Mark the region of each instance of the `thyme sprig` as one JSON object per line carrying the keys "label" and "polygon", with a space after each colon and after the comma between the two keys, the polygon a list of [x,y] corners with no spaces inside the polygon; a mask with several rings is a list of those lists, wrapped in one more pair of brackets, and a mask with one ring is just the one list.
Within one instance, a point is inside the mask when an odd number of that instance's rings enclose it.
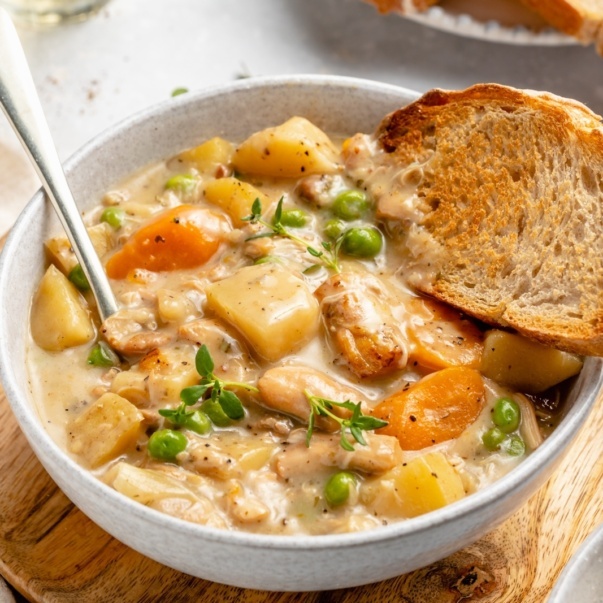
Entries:
{"label": "thyme sprig", "polygon": [[319,260],[326,267],[338,274],[341,270],[338,257],[342,240],[341,236],[333,242],[329,242],[325,241],[321,242],[322,249],[318,249],[308,244],[307,241],[295,235],[282,224],[283,200],[282,196],[277,205],[272,222],[265,221],[262,217],[262,207],[259,198],[256,198],[252,205],[251,214],[241,219],[252,224],[260,224],[267,228],[268,232],[261,232],[251,236],[245,240],[252,240],[260,238],[280,236],[291,240],[304,247],[309,254]]}
{"label": "thyme sprig", "polygon": [[188,406],[183,402],[175,409],[159,409],[158,413],[162,416],[169,419],[173,423],[176,425],[182,425],[186,424],[188,418],[192,416],[196,411],[194,410],[189,410]]}
{"label": "thyme sprig", "polygon": [[230,388],[239,388],[255,393],[260,392],[257,388],[250,384],[219,379],[214,373],[215,364],[207,347],[204,343],[196,353],[195,362],[196,369],[201,378],[199,384],[182,389],[180,393],[181,404],[175,409],[159,409],[159,414],[169,419],[176,424],[180,425],[185,423],[187,418],[196,412],[191,407],[200,402],[207,400],[218,403],[228,418],[238,421],[244,417],[244,408],[239,396]]}
{"label": "thyme sprig", "polygon": [[[310,414],[307,432],[306,433],[306,444],[309,448],[317,417],[322,416],[329,417],[337,422],[340,426],[341,430],[340,445],[347,451],[354,451],[354,446],[349,440],[347,436],[351,434],[354,440],[361,445],[367,445],[362,432],[376,429],[387,426],[388,422],[379,418],[363,414],[361,408],[361,402],[354,403],[349,400],[342,402],[338,402],[315,396],[305,389],[304,393],[310,405]],[[352,412],[351,416],[347,418],[340,417],[333,412],[334,407],[344,408]]]}

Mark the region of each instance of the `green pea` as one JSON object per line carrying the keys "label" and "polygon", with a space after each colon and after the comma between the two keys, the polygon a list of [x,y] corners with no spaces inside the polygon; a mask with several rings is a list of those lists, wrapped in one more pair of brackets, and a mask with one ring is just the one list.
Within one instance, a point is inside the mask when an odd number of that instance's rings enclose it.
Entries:
{"label": "green pea", "polygon": [[226,427],[232,423],[231,419],[227,416],[219,402],[210,398],[204,401],[201,406],[201,410],[207,415],[216,426],[221,427]]}
{"label": "green pea", "polygon": [[300,209],[286,209],[282,211],[280,221],[283,226],[288,227],[296,228],[300,228],[306,225],[307,219],[307,213]]}
{"label": "green pea", "polygon": [[333,219],[326,222],[324,226],[323,231],[326,236],[331,239],[336,239],[344,232],[345,228],[345,224],[342,220],[338,219]]}
{"label": "green pea", "polygon": [[86,276],[80,264],[77,264],[70,272],[68,276],[69,280],[81,291],[86,291],[90,290],[90,285]]}
{"label": "green pea", "polygon": [[196,178],[190,175],[182,174],[178,174],[168,179],[165,185],[165,188],[170,190],[179,191],[185,193],[191,192],[195,187],[197,182]]}
{"label": "green pea", "polygon": [[363,192],[356,190],[346,190],[338,195],[335,199],[331,208],[332,212],[338,217],[346,221],[352,221],[360,218],[370,209],[370,204]]}
{"label": "green pea", "polygon": [[383,243],[382,235],[378,229],[369,225],[368,227],[357,227],[351,228],[344,233],[342,241],[341,250],[347,255],[360,258],[370,258],[375,256],[381,251]]}
{"label": "green pea", "polygon": [[185,435],[181,432],[169,429],[162,429],[153,433],[149,439],[147,448],[150,455],[154,458],[160,460],[169,461],[174,460],[177,455],[186,449],[188,441]]}
{"label": "green pea", "polygon": [[508,397],[504,397],[497,400],[493,408],[492,417],[493,423],[503,432],[507,434],[514,432],[519,427],[521,415],[519,406],[515,401]]}
{"label": "green pea", "polygon": [[102,213],[100,219],[101,222],[105,222],[111,226],[112,228],[117,229],[121,227],[124,221],[125,217],[125,212],[123,209],[116,207],[107,207]]}
{"label": "green pea", "polygon": [[498,450],[505,439],[507,435],[501,431],[498,427],[494,427],[487,430],[482,436],[482,441],[484,445],[488,450],[493,451]]}
{"label": "green pea", "polygon": [[119,365],[120,361],[117,355],[106,342],[101,341],[94,345],[91,349],[88,356],[87,361],[88,364],[99,367],[110,367]]}
{"label": "green pea", "polygon": [[351,491],[356,486],[356,477],[351,472],[342,471],[332,475],[327,482],[324,489],[324,495],[327,502],[330,506],[338,506],[345,503],[349,498]]}
{"label": "green pea", "polygon": [[507,453],[512,456],[522,456],[525,454],[526,448],[525,442],[523,440],[519,435],[515,434],[510,436],[505,443],[504,448]]}
{"label": "green pea", "polygon": [[208,433],[212,427],[211,421],[207,414],[199,409],[195,411],[191,414],[186,416],[181,423],[182,426],[201,435]]}

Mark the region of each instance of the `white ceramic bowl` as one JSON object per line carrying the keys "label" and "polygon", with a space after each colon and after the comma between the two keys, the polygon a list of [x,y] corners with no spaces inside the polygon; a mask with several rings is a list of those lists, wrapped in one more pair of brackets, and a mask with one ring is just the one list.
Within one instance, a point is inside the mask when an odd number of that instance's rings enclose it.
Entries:
{"label": "white ceramic bowl", "polygon": [[[39,192],[27,206],[10,234],[0,261],[0,363],[2,380],[13,411],[37,456],[61,489],[90,518],[122,542],[164,564],[199,577],[236,586],[268,590],[302,591],[349,587],[386,579],[434,562],[476,540],[511,514],[547,479],[593,405],[602,380],[602,361],[589,359],[571,392],[562,423],[549,439],[519,467],[493,485],[450,506],[424,516],[360,533],[319,536],[271,536],[218,530],[175,519],[130,500],[107,487],[69,458],[52,440],[41,424],[30,391],[25,367],[26,335],[30,301],[44,264],[42,240],[60,230],[52,209]],[[67,162],[66,170],[76,198],[84,209],[97,203],[101,194],[130,173],[217,134],[238,141],[256,130],[279,123],[295,114],[303,115],[331,133],[372,132],[385,114],[412,100],[417,94],[401,88],[348,78],[309,76],[253,79],[178,97],[126,120],[90,143]]]}
{"label": "white ceramic bowl", "polygon": [[569,601],[574,601],[578,603],[603,603],[603,524],[600,524],[580,546],[562,572],[546,603],[565,603]]}

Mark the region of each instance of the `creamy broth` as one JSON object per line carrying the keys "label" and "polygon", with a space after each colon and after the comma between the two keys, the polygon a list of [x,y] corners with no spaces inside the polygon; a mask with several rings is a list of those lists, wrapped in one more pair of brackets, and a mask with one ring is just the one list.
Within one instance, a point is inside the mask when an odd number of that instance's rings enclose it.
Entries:
{"label": "creamy broth", "polygon": [[[368,173],[369,160],[354,151],[354,141],[334,142],[304,119],[259,133],[237,146],[216,138],[137,174],[105,195],[100,205],[85,216],[94,244],[108,270],[120,310],[100,326],[89,291],[77,291],[77,261],[64,237],[46,241],[50,265],[32,305],[32,338],[28,358],[33,392],[46,427],[60,446],[111,487],[150,507],[200,524],[274,534],[323,534],[362,530],[415,516],[456,501],[500,478],[537,447],[555,420],[543,402],[556,400],[554,385],[579,371],[581,360],[556,351],[571,370],[544,370],[549,379],[536,395],[512,384],[514,377],[497,384],[484,360],[490,331],[454,311],[419,297],[407,286],[404,270],[406,218],[393,216],[385,179],[368,194],[359,175]],[[206,383],[203,379],[201,346],[213,365]],[[298,148],[271,144],[293,139]],[[69,326],[50,318],[67,314]],[[182,390],[197,397],[185,405]],[[500,404],[519,419],[515,426]]]}

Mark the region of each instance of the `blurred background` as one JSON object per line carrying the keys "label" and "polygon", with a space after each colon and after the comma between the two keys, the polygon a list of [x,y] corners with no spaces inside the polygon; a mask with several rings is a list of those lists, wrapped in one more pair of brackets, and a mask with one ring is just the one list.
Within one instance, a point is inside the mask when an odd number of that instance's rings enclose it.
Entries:
{"label": "blurred background", "polygon": [[[112,0],[88,20],[40,28],[20,24],[17,28],[62,160],[98,133],[135,112],[168,99],[177,87],[192,91],[244,77],[302,73],[336,74],[366,78],[403,86],[422,92],[432,87],[459,88],[474,83],[492,81],[524,88],[546,90],[581,100],[596,112],[603,113],[603,60],[593,48],[567,42],[540,45],[537,35],[522,45],[495,42],[499,37],[495,24],[489,24],[482,39],[454,34],[394,15],[380,15],[374,7],[359,0],[178,0],[167,3],[159,0]],[[39,184],[5,118],[0,114],[0,232],[5,232]]]}

